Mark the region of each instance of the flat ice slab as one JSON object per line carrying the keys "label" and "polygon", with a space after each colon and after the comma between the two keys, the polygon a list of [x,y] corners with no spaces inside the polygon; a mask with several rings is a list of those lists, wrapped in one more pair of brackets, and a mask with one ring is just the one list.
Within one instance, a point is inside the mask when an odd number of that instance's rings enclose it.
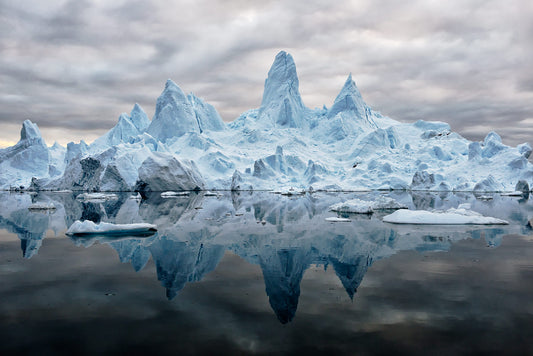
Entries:
{"label": "flat ice slab", "polygon": [[162,198],[169,198],[178,197],[189,196],[189,192],[183,191],[178,192],[174,191],[165,191],[167,192],[163,192],[160,194]]}
{"label": "flat ice slab", "polygon": [[76,199],[91,202],[101,202],[109,200],[118,200],[118,196],[116,194],[110,193],[82,193],[77,196]]}
{"label": "flat ice slab", "polygon": [[506,221],[498,218],[484,216],[476,212],[460,206],[458,209],[452,208],[445,211],[404,210],[398,210],[391,214],[384,217],[382,221],[386,222],[400,224],[421,224],[444,225],[463,225],[467,224],[482,225],[489,225],[496,224],[503,225],[510,224]]}
{"label": "flat ice slab", "polygon": [[377,210],[387,210],[406,209],[406,206],[389,197],[379,196],[376,200],[372,201],[365,201],[358,199],[349,200],[344,202],[335,204],[329,207],[330,210],[343,213],[349,213],[370,214]]}
{"label": "flat ice slab", "polygon": [[329,217],[325,219],[325,220],[329,222],[351,222],[351,219],[346,218],[334,217]]}
{"label": "flat ice slab", "polygon": [[40,203],[35,203],[30,205],[28,208],[30,210],[56,210],[56,209],[55,205],[51,202],[50,203],[42,202],[38,202]]}
{"label": "flat ice slab", "polygon": [[115,224],[102,222],[98,224],[88,220],[82,221],[78,220],[72,224],[65,234],[70,235],[118,235],[116,236],[125,235],[131,235],[153,233],[157,231],[157,227],[155,225],[144,223],[122,224]]}

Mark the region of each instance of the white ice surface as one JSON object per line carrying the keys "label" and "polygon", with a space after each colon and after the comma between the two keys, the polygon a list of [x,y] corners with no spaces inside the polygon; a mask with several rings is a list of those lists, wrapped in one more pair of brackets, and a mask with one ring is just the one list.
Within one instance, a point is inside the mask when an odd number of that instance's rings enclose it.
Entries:
{"label": "white ice surface", "polygon": [[351,222],[351,219],[346,218],[334,217],[329,217],[324,219],[327,221],[330,222]]}
{"label": "white ice surface", "polygon": [[118,198],[119,197],[115,194],[111,193],[101,193],[97,192],[99,193],[84,193],[77,195],[76,199],[78,200],[98,202],[110,200],[117,200]]}
{"label": "white ice surface", "polygon": [[448,225],[463,225],[467,224],[484,225],[494,225],[492,224],[505,225],[509,223],[505,220],[492,217],[487,217],[469,209],[458,207],[460,208],[451,208],[445,211],[406,210],[398,210],[391,214],[384,217],[382,221],[386,222],[400,224],[415,224]]}
{"label": "white ice surface", "polygon": [[398,202],[392,198],[380,196],[376,200],[370,201],[366,201],[358,199],[354,199],[332,205],[329,208],[330,210],[342,213],[352,213],[369,214],[375,211],[380,210],[388,210],[405,209],[408,207],[403,204]]}
{"label": "white ice surface", "polygon": [[144,223],[120,224],[115,224],[102,222],[97,224],[91,221],[87,220],[83,221],[77,220],[70,226],[66,233],[67,235],[82,234],[104,234],[128,232],[133,233],[138,233],[152,231],[157,230],[156,225]]}

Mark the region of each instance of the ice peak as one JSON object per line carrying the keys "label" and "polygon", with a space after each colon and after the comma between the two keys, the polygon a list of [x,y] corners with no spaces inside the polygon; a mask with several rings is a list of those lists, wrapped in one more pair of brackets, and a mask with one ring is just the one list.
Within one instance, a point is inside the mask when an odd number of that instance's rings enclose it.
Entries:
{"label": "ice peak", "polygon": [[337,96],[332,107],[331,108],[328,113],[328,117],[332,118],[338,114],[343,112],[355,118],[355,120],[359,121],[365,125],[374,128],[378,128],[372,118],[369,117],[367,111],[367,106],[363,99],[361,94],[354,81],[351,72],[343,85],[343,87]]}
{"label": "ice peak", "polygon": [[148,127],[150,123],[150,121],[147,115],[140,105],[136,102],[130,114],[131,120],[134,125],[140,132],[144,132]]}
{"label": "ice peak", "polygon": [[27,119],[23,123],[21,131],[21,140],[41,139],[42,137],[39,129],[38,126]]}
{"label": "ice peak", "polygon": [[299,82],[294,61],[292,56],[284,51],[282,51],[277,54],[273,63],[268,73],[268,77],[265,81],[265,87],[262,102],[262,107],[274,100],[278,100],[281,96],[289,95],[297,97],[300,104],[303,106],[300,98],[299,89]]}
{"label": "ice peak", "polygon": [[181,91],[181,89],[173,80],[169,78],[167,80],[165,84],[165,90],[176,90]]}
{"label": "ice peak", "polygon": [[265,81],[265,86],[259,116],[260,121],[268,122],[281,127],[297,127],[301,128],[307,126],[305,120],[305,108],[299,92],[299,82],[294,61],[291,55],[281,50],[276,57],[268,73],[268,77]]}
{"label": "ice peak", "polygon": [[54,143],[51,147],[51,148],[56,149],[64,148],[56,141],[54,141]]}
{"label": "ice peak", "polygon": [[200,130],[193,107],[180,87],[169,78],[165,84],[165,88],[157,100],[154,118],[146,131],[155,138],[163,142],[171,138],[181,136],[188,132],[200,132]]}

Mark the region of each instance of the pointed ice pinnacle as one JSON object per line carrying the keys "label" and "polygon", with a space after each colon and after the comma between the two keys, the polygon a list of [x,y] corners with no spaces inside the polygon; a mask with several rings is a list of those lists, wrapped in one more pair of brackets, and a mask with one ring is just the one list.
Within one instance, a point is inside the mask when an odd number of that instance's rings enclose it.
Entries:
{"label": "pointed ice pinnacle", "polygon": [[193,107],[199,126],[200,132],[206,131],[221,131],[225,129],[225,125],[222,119],[214,107],[192,93],[190,93],[187,98]]}
{"label": "pointed ice pinnacle", "polygon": [[378,126],[371,117],[369,117],[367,110],[368,107],[364,101],[350,73],[343,87],[335,100],[333,105],[327,114],[330,119],[340,113],[345,113],[353,118],[362,124],[371,128],[377,128]]}
{"label": "pointed ice pinnacle", "polygon": [[193,107],[181,89],[172,80],[168,79],[166,83],[165,88],[157,100],[155,114],[153,119],[147,130],[147,133],[163,142],[171,138],[181,136],[188,132],[200,132],[199,126],[197,120]]}
{"label": "pointed ice pinnacle", "polygon": [[143,133],[150,123],[150,122],[146,114],[138,104],[136,103],[130,114],[122,113],[119,117],[118,123],[109,131],[101,137],[94,141],[94,143],[90,146],[95,147],[99,146],[104,147],[117,145],[121,143],[127,143],[133,138]]}
{"label": "pointed ice pinnacle", "polygon": [[40,133],[39,129],[36,124],[33,123],[29,120],[25,120],[22,127],[20,137],[21,135],[20,141],[25,140],[42,139],[41,133]]}
{"label": "pointed ice pinnacle", "polygon": [[296,127],[301,128],[309,126],[305,119],[305,113],[306,109],[302,101],[299,91],[299,84],[294,61],[291,55],[283,51],[278,53],[265,81],[265,86],[258,120],[264,122],[269,122],[273,125],[281,127]]}
{"label": "pointed ice pinnacle", "polygon": [[150,125],[150,121],[147,115],[140,105],[137,102],[130,113],[131,121],[134,125],[139,131],[141,133],[145,131],[148,127]]}

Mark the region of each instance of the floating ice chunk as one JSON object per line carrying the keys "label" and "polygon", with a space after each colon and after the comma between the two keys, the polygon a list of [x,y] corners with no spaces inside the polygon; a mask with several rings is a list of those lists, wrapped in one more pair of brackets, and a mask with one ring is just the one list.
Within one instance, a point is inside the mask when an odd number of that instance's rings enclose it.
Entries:
{"label": "floating ice chunk", "polygon": [[78,220],[72,224],[65,234],[70,235],[100,235],[104,234],[109,235],[128,235],[152,233],[157,232],[157,227],[154,225],[145,223],[123,224],[115,224],[102,222],[98,224],[88,220],[84,221]]}
{"label": "floating ice chunk", "polygon": [[82,193],[77,196],[76,199],[88,202],[102,202],[110,200],[118,200],[118,196],[116,194],[110,193]]}
{"label": "floating ice chunk", "polygon": [[305,190],[301,189],[297,189],[293,187],[289,187],[291,188],[283,188],[279,190],[274,191],[273,193],[288,196],[299,195],[303,195],[307,192]]}
{"label": "floating ice chunk", "polygon": [[332,205],[329,209],[333,211],[345,213],[349,213],[370,214],[377,210],[386,210],[407,209],[407,206],[404,205],[389,197],[380,196],[374,201],[365,201],[358,199],[349,200],[345,202]]}
{"label": "floating ice chunk", "polygon": [[329,217],[324,219],[327,221],[330,222],[351,222],[351,219],[346,218],[334,217]]}
{"label": "floating ice chunk", "polygon": [[220,194],[216,192],[208,191],[207,191],[202,195],[207,196],[216,196],[216,197],[220,196]]}
{"label": "floating ice chunk", "polygon": [[330,206],[329,209],[332,211],[344,213],[373,214],[372,202],[368,201],[364,201],[359,199],[352,199],[354,200],[349,200],[345,202],[338,203]]}
{"label": "floating ice chunk", "polygon": [[391,214],[384,217],[382,221],[386,222],[400,224],[423,224],[446,225],[459,225],[468,224],[481,225],[504,224],[509,224],[507,221],[492,217],[487,217],[468,209],[462,207],[456,208],[458,209],[453,208],[443,211],[408,210],[398,210]]}
{"label": "floating ice chunk", "polygon": [[27,208],[31,211],[32,210],[56,210],[56,209],[55,205],[51,202],[39,202],[37,203],[32,204]]}
{"label": "floating ice chunk", "polygon": [[513,192],[508,192],[500,193],[501,197],[502,196],[519,197],[523,195],[525,193],[521,191],[515,191]]}
{"label": "floating ice chunk", "polygon": [[165,191],[167,192],[163,192],[160,194],[162,198],[171,198],[176,197],[189,196],[189,192],[183,191],[179,192],[171,191]]}

